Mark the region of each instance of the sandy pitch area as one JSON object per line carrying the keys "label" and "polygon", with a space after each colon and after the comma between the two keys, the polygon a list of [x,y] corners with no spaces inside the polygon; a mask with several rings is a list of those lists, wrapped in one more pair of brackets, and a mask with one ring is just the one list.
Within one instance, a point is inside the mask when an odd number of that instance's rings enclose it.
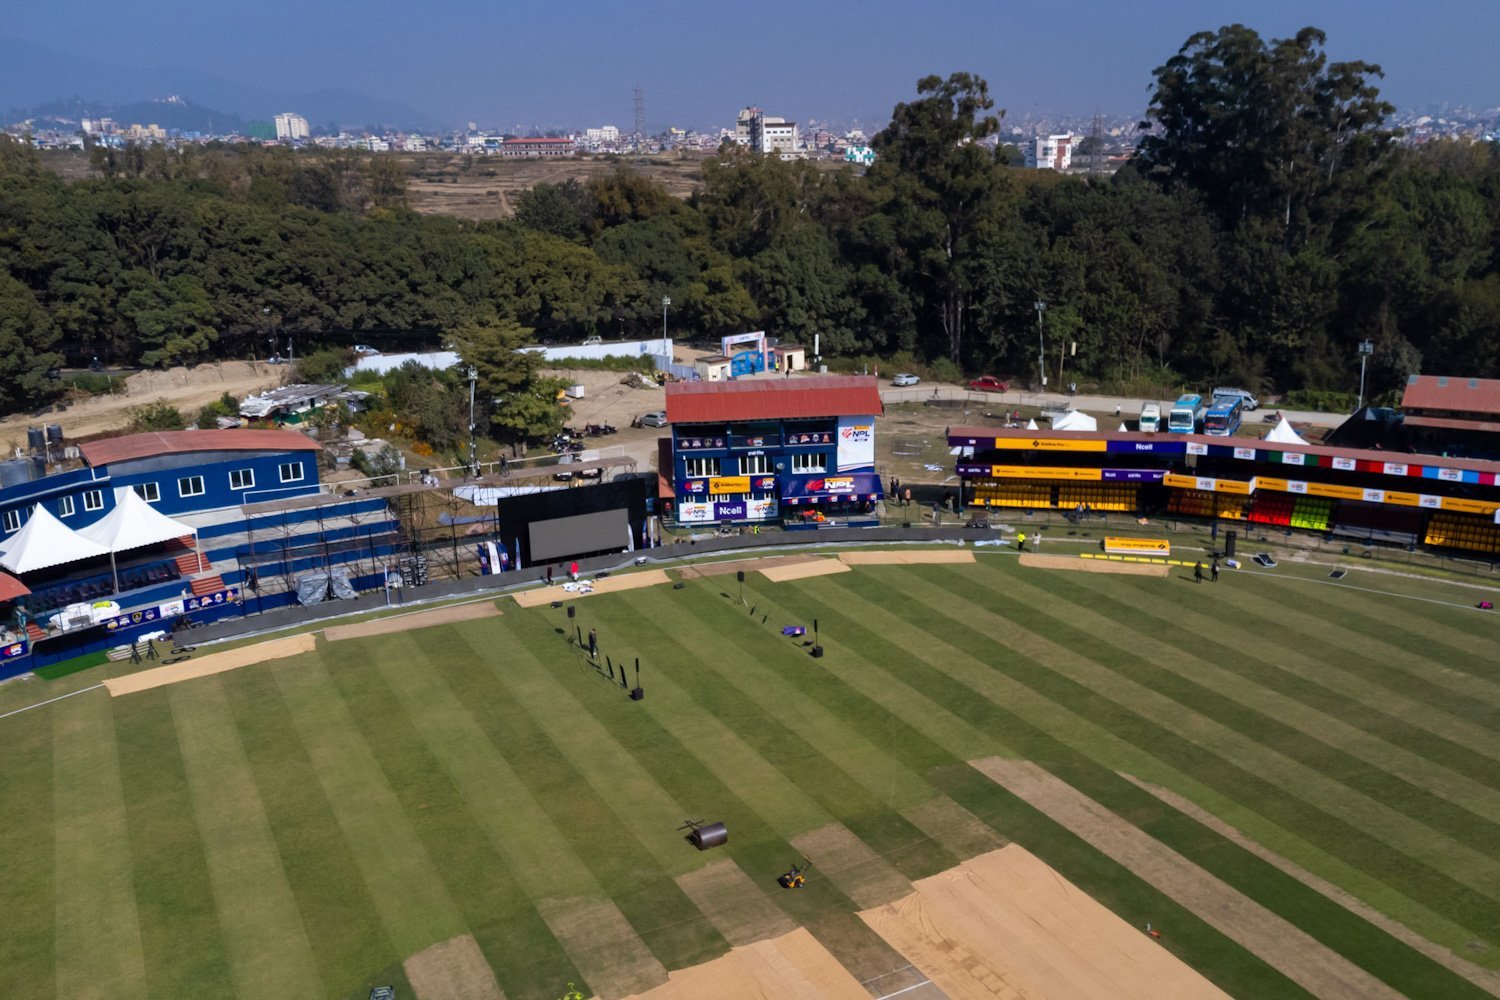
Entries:
{"label": "sandy pitch area", "polygon": [[954,548],[946,550],[930,550],[914,551],[884,550],[841,553],[838,558],[847,565],[910,565],[964,563],[974,563],[973,553],[967,549]]}
{"label": "sandy pitch area", "polygon": [[1020,555],[1020,564],[1024,567],[1067,570],[1097,573],[1166,577],[1169,573],[1169,567],[1161,564],[1148,564],[1082,559],[1075,556],[1053,556],[1024,553]]}
{"label": "sandy pitch area", "polygon": [[183,663],[155,668],[103,681],[112,696],[116,697],[228,671],[244,666],[297,655],[312,651],[315,647],[315,637],[311,634],[303,634],[195,658]]}
{"label": "sandy pitch area", "polygon": [[649,570],[590,581],[594,589],[591,593],[570,592],[563,589],[561,580],[551,586],[521,592],[511,595],[520,607],[534,607],[547,605],[554,601],[567,601],[600,594],[620,592],[662,584],[670,584],[671,580],[663,570]]}
{"label": "sandy pitch area", "polygon": [[672,973],[666,983],[648,991],[632,995],[624,1000],[700,1000],[704,997],[791,1000],[870,1000],[870,995],[806,929],[799,928],[788,934],[732,949],[728,954],[709,962]]}
{"label": "sandy pitch area", "polygon": [[846,572],[850,572],[850,567],[836,559],[820,557],[815,560],[787,565],[758,567],[758,571],[768,580],[775,582],[784,582]]}
{"label": "sandy pitch area", "polygon": [[746,559],[706,563],[686,566],[680,572],[683,579],[705,578],[731,574],[738,571],[753,572],[776,567],[789,566],[824,561],[824,557],[815,555],[788,555],[786,556]]}
{"label": "sandy pitch area", "polygon": [[[970,762],[975,768],[1052,818],[1319,998],[1359,1000],[1396,1000],[1402,995],[1279,916],[1249,898],[1123,818],[1031,762],[987,758]],[[1170,926],[1159,929],[1170,935]]]}
{"label": "sandy pitch area", "polygon": [[1135,929],[1019,845],[1012,844],[969,861],[959,867],[916,883],[914,894],[859,916],[930,978],[952,1000],[1055,998],[1059,1000],[1156,1000],[1165,996],[1180,1000],[1227,1000],[1227,995],[1139,929]]}
{"label": "sandy pitch area", "polygon": [[325,637],[331,641],[337,641],[400,632],[446,624],[480,619],[501,614],[499,608],[492,602],[486,602],[401,614],[361,623],[328,627],[323,630]]}
{"label": "sandy pitch area", "polygon": [[404,969],[418,1000],[506,1000],[489,964],[472,935],[465,934],[436,944],[406,959]]}

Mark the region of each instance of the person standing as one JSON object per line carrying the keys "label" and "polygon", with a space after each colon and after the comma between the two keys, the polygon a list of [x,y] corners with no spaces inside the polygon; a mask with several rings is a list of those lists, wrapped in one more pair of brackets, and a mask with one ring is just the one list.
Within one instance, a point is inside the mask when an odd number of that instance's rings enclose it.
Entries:
{"label": "person standing", "polygon": [[1033,552],[1037,552],[1039,553],[1042,536],[1040,529],[1035,531],[1033,541]]}
{"label": "person standing", "polygon": [[549,586],[553,585],[554,581],[554,568],[549,564],[547,568],[546,577],[546,584]]}
{"label": "person standing", "polygon": [[1194,573],[1195,584],[1201,584],[1203,577],[1203,567],[1201,560],[1195,563]]}
{"label": "person standing", "polygon": [[905,487],[903,495],[903,506],[909,507],[911,504],[911,491],[909,487]]}
{"label": "person standing", "polygon": [[591,628],[588,638],[590,658],[597,659],[598,649],[598,645],[597,628]]}
{"label": "person standing", "polygon": [[1026,538],[1026,534],[1023,532],[1019,532],[1017,537],[1018,543],[1018,551],[1025,553]]}
{"label": "person standing", "polygon": [[1219,561],[1217,556],[1215,556],[1212,561],[1210,571],[1210,578],[1212,583],[1216,583],[1219,577]]}
{"label": "person standing", "polygon": [[579,578],[579,567],[578,562],[575,560],[570,563],[569,571],[572,582],[577,582]]}

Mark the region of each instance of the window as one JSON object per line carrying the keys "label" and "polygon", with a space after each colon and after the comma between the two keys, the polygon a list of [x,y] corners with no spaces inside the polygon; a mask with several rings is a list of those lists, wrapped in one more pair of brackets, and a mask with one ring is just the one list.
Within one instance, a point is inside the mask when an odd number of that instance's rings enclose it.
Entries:
{"label": "window", "polygon": [[248,469],[231,470],[229,474],[230,488],[234,490],[243,490],[253,488],[255,484],[254,469]]}
{"label": "window", "polygon": [[701,458],[686,458],[685,463],[685,472],[687,478],[715,477],[720,475],[720,459],[716,457],[703,457]]}
{"label": "window", "polygon": [[5,533],[11,533],[19,530],[21,526],[21,509],[13,509],[5,512],[3,524]]}
{"label": "window", "polygon": [[797,473],[820,473],[826,471],[826,457],[824,453],[792,454],[792,472]]}
{"label": "window", "polygon": [[84,507],[85,511],[97,511],[102,509],[103,505],[102,494],[102,490],[91,490],[83,493]]}
{"label": "window", "polygon": [[302,463],[298,462],[282,463],[279,467],[280,481],[284,483],[299,482],[303,480],[305,473]]}
{"label": "window", "polygon": [[771,466],[770,457],[766,455],[750,455],[740,457],[740,474],[745,475],[764,475],[771,473]]}
{"label": "window", "polygon": [[66,517],[72,516],[75,512],[74,499],[70,496],[63,496],[59,502],[59,516]]}
{"label": "window", "polygon": [[200,476],[191,476],[178,479],[178,489],[180,497],[192,497],[204,495],[205,491],[204,478]]}
{"label": "window", "polygon": [[159,485],[154,482],[135,484],[133,488],[140,497],[148,502],[156,502],[160,499]]}

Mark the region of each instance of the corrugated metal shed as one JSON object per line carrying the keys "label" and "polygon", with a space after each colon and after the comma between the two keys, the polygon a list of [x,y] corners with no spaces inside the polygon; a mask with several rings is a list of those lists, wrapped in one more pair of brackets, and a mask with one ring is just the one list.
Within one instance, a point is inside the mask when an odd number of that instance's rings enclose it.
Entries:
{"label": "corrugated metal shed", "polygon": [[813,376],[800,378],[747,379],[730,382],[671,383],[666,386],[666,410],[670,424],[683,424],[884,414],[876,378],[869,376]]}

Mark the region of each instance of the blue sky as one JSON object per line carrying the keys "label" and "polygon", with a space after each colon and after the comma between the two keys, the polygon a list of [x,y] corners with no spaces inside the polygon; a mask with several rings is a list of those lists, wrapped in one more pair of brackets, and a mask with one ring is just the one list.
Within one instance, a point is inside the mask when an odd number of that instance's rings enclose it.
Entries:
{"label": "blue sky", "polygon": [[998,104],[1017,117],[1028,112],[1134,114],[1147,103],[1152,70],[1172,55],[1191,33],[1239,21],[1268,37],[1285,37],[1308,23],[1327,31],[1331,58],[1376,61],[1386,70],[1382,93],[1403,109],[1438,103],[1500,106],[1500,71],[1494,62],[1500,17],[1497,1],[1238,2],[1166,0],[1140,4],[1101,0],[970,0],[836,2],[781,0],[728,4],[666,0],[425,0],[258,0],[230,5],[194,0],[51,0],[10,3],[0,34],[133,68],[172,66],[202,71],[284,93],[338,87],[405,102],[446,122],[476,121],[484,125],[631,126],[633,86],[644,88],[648,127],[727,125],[738,107],[752,103],[794,120],[831,119],[881,125],[922,75],[971,69],[987,79]]}

